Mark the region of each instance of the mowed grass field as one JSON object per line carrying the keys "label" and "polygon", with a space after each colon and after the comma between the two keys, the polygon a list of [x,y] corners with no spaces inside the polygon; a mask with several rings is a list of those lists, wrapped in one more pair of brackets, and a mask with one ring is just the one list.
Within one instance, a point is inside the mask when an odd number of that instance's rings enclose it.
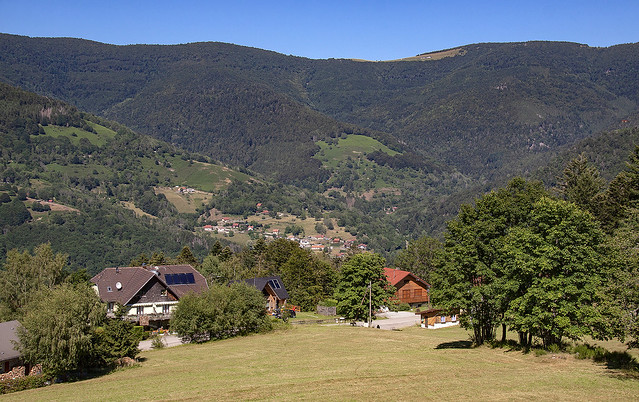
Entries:
{"label": "mowed grass field", "polygon": [[139,367],[126,369],[98,378],[5,395],[6,400],[233,400],[241,399],[282,400],[459,400],[636,400],[639,396],[639,382],[588,360],[578,360],[565,354],[539,356],[489,347],[468,348],[468,334],[460,328],[429,330],[413,327],[397,332],[346,326],[295,326],[286,330],[199,345],[188,345],[146,352],[141,355],[144,360]]}

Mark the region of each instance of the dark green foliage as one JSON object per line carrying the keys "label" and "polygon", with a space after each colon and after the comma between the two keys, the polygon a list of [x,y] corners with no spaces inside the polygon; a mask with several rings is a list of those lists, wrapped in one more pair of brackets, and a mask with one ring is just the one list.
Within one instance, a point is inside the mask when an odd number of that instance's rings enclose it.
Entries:
{"label": "dark green foliage", "polygon": [[505,321],[510,328],[520,333],[530,333],[541,338],[545,346],[561,343],[562,338],[578,339],[586,335],[605,335],[604,327],[608,324],[607,320],[614,320],[613,316],[603,317],[600,307],[603,303],[603,288],[610,269],[607,263],[608,251],[604,248],[605,238],[593,216],[577,208],[574,204],[543,198],[534,205],[528,225],[512,228],[503,241],[503,247],[500,251],[504,256],[501,278],[507,284],[502,288],[510,297],[505,314]]}
{"label": "dark green foliage", "polygon": [[261,293],[254,288],[243,283],[235,283],[229,286],[214,285],[207,291],[201,294],[188,294],[180,300],[173,314],[170,328],[182,337],[194,342],[201,342],[213,339],[221,339],[236,336],[241,336],[270,329],[270,322],[264,310],[264,299]]}
{"label": "dark green foliage", "polygon": [[16,198],[11,201],[12,202],[0,204],[0,228],[4,229],[19,226],[26,222],[32,218],[24,203]]}
{"label": "dark green foliage", "polygon": [[179,264],[188,264],[194,267],[196,267],[200,265],[198,261],[193,254],[188,246],[184,246],[176,258],[176,262]]}
{"label": "dark green foliage", "polygon": [[46,243],[36,247],[33,255],[26,251],[21,253],[16,249],[9,250],[3,268],[0,272],[0,305],[4,315],[0,319],[5,320],[20,318],[25,314],[24,310],[31,299],[38,293],[52,288],[62,281],[64,269],[67,265],[68,256],[60,253],[54,253],[50,244]]}
{"label": "dark green foliage", "polygon": [[43,290],[31,295],[32,299],[26,309],[26,313],[21,321],[22,326],[18,331],[20,342],[19,349],[25,361],[34,364],[41,363],[44,374],[54,376],[63,375],[71,372],[90,367],[93,361],[94,349],[94,343],[96,339],[95,330],[105,318],[105,308],[92,288],[83,285],[75,286],[68,284],[63,284],[55,288]]}
{"label": "dark green foliage", "polygon": [[337,273],[329,263],[321,260],[311,252],[298,247],[293,250],[288,259],[280,268],[281,275],[286,289],[290,296],[289,300],[292,304],[300,306],[303,311],[315,311],[316,307],[321,300],[332,295],[337,279]]}
{"label": "dark green foliage", "polygon": [[442,250],[442,243],[435,238],[424,236],[417,240],[409,243],[408,247],[400,252],[394,260],[394,265],[400,269],[409,271],[426,282],[430,284],[430,276],[437,266],[438,253]]}
{"label": "dark green foliage", "polygon": [[32,211],[37,212],[43,212],[50,211],[51,209],[51,207],[47,204],[42,204],[36,201],[37,202],[33,202],[31,206]]}
{"label": "dark green foliage", "polygon": [[94,345],[94,354],[96,362],[99,366],[111,366],[116,360],[124,357],[135,358],[140,351],[137,347],[142,339],[141,333],[137,331],[133,323],[123,319],[123,307],[118,305],[116,311],[114,318],[107,318],[106,323],[101,327],[96,329]]}
{"label": "dark green foliage", "polygon": [[592,213],[596,213],[597,209],[597,203],[595,198],[603,188],[604,182],[596,168],[589,164],[587,157],[582,153],[576,158],[570,161],[563,172],[563,176],[559,183],[559,191],[565,200],[573,202],[579,207]]}
{"label": "dark green foliage", "polygon": [[395,290],[388,282],[384,273],[385,259],[378,254],[367,253],[354,255],[342,265],[338,284],[335,290],[335,297],[338,301],[337,313],[350,320],[367,320],[369,315],[369,288],[371,292],[372,308],[375,312],[381,306],[387,305]]}
{"label": "dark green foliage", "polygon": [[43,375],[31,375],[10,380],[6,381],[0,381],[0,394],[4,394],[37,388],[49,385],[50,381],[50,377]]}
{"label": "dark green foliage", "polygon": [[499,263],[501,243],[511,228],[527,223],[534,205],[545,193],[540,183],[528,182],[518,178],[512,180],[506,188],[487,194],[476,201],[475,206],[464,205],[456,219],[449,221],[447,234],[440,265],[431,275],[432,286],[431,299],[436,305],[450,311],[465,310],[466,314],[460,315],[461,325],[473,331],[475,343],[481,344],[494,338],[496,326],[501,322],[509,302],[506,291],[508,284],[501,281],[503,268]]}

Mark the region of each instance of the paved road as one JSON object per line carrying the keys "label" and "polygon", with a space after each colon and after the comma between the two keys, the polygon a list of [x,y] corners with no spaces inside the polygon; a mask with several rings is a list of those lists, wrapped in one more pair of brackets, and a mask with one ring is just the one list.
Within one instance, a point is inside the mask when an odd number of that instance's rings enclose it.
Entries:
{"label": "paved road", "polygon": [[[169,347],[181,345],[182,343],[181,339],[178,337],[174,335],[163,335],[162,338],[165,344],[165,347]],[[139,345],[140,350],[144,351],[146,350],[150,350],[152,349],[151,345],[152,341],[151,339],[146,339],[148,340],[141,341]]]}
{"label": "paved road", "polygon": [[[388,317],[384,319],[373,320],[372,326],[376,328],[378,326],[382,329],[390,330],[395,329],[399,329],[416,325],[420,322],[420,317],[413,312],[390,312],[378,314],[379,317]],[[357,323],[360,325],[364,325],[366,323]]]}

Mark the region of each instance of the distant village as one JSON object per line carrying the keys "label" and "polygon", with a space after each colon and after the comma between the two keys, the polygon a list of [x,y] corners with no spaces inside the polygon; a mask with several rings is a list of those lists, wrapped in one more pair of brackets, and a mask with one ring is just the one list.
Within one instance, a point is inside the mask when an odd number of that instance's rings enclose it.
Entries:
{"label": "distant village", "polygon": [[[299,246],[304,249],[308,249],[315,252],[322,252],[331,254],[337,257],[341,257],[345,255],[347,251],[355,248],[364,251],[368,250],[367,244],[357,242],[355,238],[334,237],[321,234],[314,234],[304,236],[286,233],[280,228],[271,228],[270,225],[263,225],[257,222],[253,219],[248,219],[228,217],[222,217],[214,224],[207,224],[200,227],[201,230],[227,236],[237,234],[247,234],[253,239],[263,238],[267,241],[282,238],[299,243]],[[269,217],[272,213],[268,210],[264,209],[256,213],[256,216]],[[178,191],[185,194],[190,193],[196,190],[184,187],[180,187]],[[285,214],[278,212],[275,216],[282,218]],[[259,208],[263,205],[258,202],[257,207]],[[390,213],[395,212],[392,209]]]}
{"label": "distant village", "polygon": [[[268,228],[262,225],[251,225],[246,220],[227,217],[222,217],[216,225],[207,224],[201,227],[203,231],[229,235],[232,233],[252,233],[267,240],[272,240],[280,238],[284,238],[288,240],[297,242],[301,248],[310,250],[316,252],[324,252],[334,254],[339,257],[343,256],[350,249],[355,248],[366,251],[368,246],[362,243],[358,244],[355,238],[346,239],[339,237],[332,237],[320,234],[309,235],[303,237],[282,233],[282,230],[277,228]],[[269,215],[269,211],[263,210],[259,214]]]}

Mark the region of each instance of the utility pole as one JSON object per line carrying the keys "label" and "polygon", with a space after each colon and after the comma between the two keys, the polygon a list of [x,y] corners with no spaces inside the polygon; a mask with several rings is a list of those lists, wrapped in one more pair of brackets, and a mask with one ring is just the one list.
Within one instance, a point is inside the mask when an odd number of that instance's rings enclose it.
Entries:
{"label": "utility pole", "polygon": [[369,281],[369,312],[368,327],[371,328],[372,320],[372,281]]}

